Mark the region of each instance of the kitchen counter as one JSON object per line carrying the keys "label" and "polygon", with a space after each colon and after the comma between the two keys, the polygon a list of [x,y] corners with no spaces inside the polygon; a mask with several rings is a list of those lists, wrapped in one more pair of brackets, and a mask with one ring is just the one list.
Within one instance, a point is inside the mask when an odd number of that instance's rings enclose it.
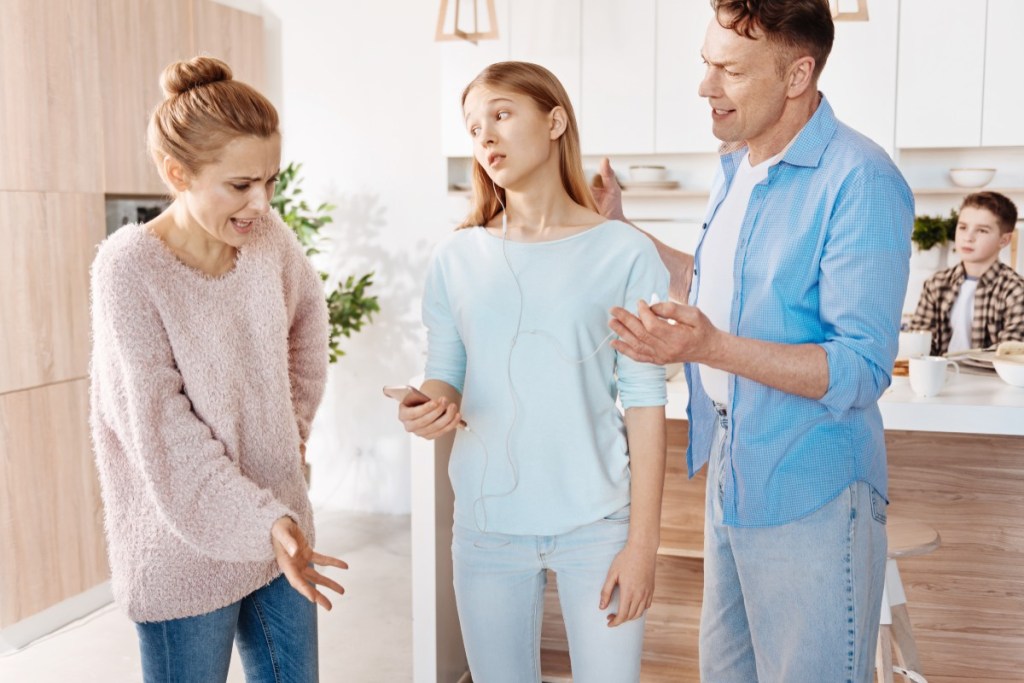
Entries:
{"label": "kitchen counter", "polygon": [[[885,430],[1024,436],[1024,388],[1008,385],[991,372],[962,368],[960,375],[952,375],[938,396],[927,398],[918,397],[911,391],[907,377],[894,377],[892,384],[879,401]],[[667,383],[669,402],[666,410],[668,419],[686,419],[688,392],[683,372]]]}

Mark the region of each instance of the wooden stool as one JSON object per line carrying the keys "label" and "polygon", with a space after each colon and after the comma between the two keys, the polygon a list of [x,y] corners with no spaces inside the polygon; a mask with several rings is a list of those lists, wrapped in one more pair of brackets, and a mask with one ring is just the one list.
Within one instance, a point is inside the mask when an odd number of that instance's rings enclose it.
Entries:
{"label": "wooden stool", "polygon": [[[940,544],[939,533],[930,526],[918,521],[901,519],[890,514],[887,523],[888,547],[885,582],[883,590],[876,658],[877,680],[881,683],[893,683],[893,673],[897,674],[914,683],[928,683],[920,673],[921,666],[906,606],[906,598],[897,565],[896,559],[926,554],[938,548]],[[893,653],[895,649],[897,665],[893,665]]]}

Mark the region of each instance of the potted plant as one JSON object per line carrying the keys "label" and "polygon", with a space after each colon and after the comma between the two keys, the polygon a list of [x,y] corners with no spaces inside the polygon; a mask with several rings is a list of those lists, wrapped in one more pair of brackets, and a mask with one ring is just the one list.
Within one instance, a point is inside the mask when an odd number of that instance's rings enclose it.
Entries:
{"label": "potted plant", "polygon": [[[340,337],[350,337],[352,333],[360,331],[363,325],[372,322],[372,316],[380,311],[377,296],[367,296],[367,291],[373,284],[373,271],[360,276],[350,275],[325,294],[329,315],[329,361],[333,363],[346,353],[340,347]],[[311,209],[302,197],[301,179],[298,174],[302,164],[290,163],[280,173],[271,205],[276,209],[284,221],[295,233],[309,256],[320,252],[318,247],[324,239],[319,233],[323,226],[333,221],[330,212],[336,207],[327,203],[322,203]],[[329,274],[321,271],[320,276],[326,283]]]}
{"label": "potted plant", "polygon": [[911,239],[921,257],[927,254],[927,258],[919,258],[919,267],[933,270],[945,267],[948,250],[948,244],[954,240],[958,216],[957,210],[953,209],[948,217],[923,215],[915,217]]}

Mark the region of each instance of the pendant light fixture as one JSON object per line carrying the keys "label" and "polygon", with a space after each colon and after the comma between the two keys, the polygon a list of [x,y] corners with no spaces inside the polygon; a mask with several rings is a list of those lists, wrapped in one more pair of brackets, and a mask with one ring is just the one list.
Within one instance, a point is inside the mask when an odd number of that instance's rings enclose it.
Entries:
{"label": "pendant light fixture", "polygon": [[[467,4],[472,4],[472,31],[467,31],[460,28],[461,8],[462,2],[456,0],[452,3],[454,7],[450,30],[446,29],[448,16],[449,0],[441,0],[440,9],[435,37],[436,41],[464,40],[476,44],[478,40],[498,39],[498,30],[495,5],[495,0],[467,0]],[[486,3],[487,19],[486,30],[480,29],[478,4]]]}

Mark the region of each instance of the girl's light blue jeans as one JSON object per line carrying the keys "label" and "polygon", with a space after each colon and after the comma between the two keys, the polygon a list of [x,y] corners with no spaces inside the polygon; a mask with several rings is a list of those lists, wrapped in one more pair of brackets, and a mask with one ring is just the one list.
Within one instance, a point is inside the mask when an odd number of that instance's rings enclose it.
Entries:
{"label": "girl's light blue jeans", "polygon": [[704,590],[700,630],[700,679],[706,683],[824,683],[869,683],[873,680],[874,660],[886,560],[886,502],[867,482],[854,482],[829,503],[805,517],[780,526],[763,528],[739,528],[722,525],[722,444],[728,428],[728,416],[719,423],[707,479],[705,533]]}
{"label": "girl's light blue jeans", "polygon": [[136,624],[140,640],[144,683],[216,683],[226,681],[230,661],[233,639],[237,644],[247,683],[315,683],[318,679],[317,616],[315,605],[294,590],[283,575],[231,605],[202,615],[171,620]]}
{"label": "girl's light blue jeans", "polygon": [[612,561],[625,545],[629,523],[629,506],[604,519],[556,536],[512,536],[455,526],[453,543],[454,585],[462,633],[473,680],[478,683],[534,683],[540,680],[540,640],[547,569],[557,573],[558,594],[567,632],[574,683],[633,683],[639,680],[644,624],[644,617],[610,629],[605,615],[615,613],[618,607],[617,588],[608,609],[599,610],[600,594]]}

